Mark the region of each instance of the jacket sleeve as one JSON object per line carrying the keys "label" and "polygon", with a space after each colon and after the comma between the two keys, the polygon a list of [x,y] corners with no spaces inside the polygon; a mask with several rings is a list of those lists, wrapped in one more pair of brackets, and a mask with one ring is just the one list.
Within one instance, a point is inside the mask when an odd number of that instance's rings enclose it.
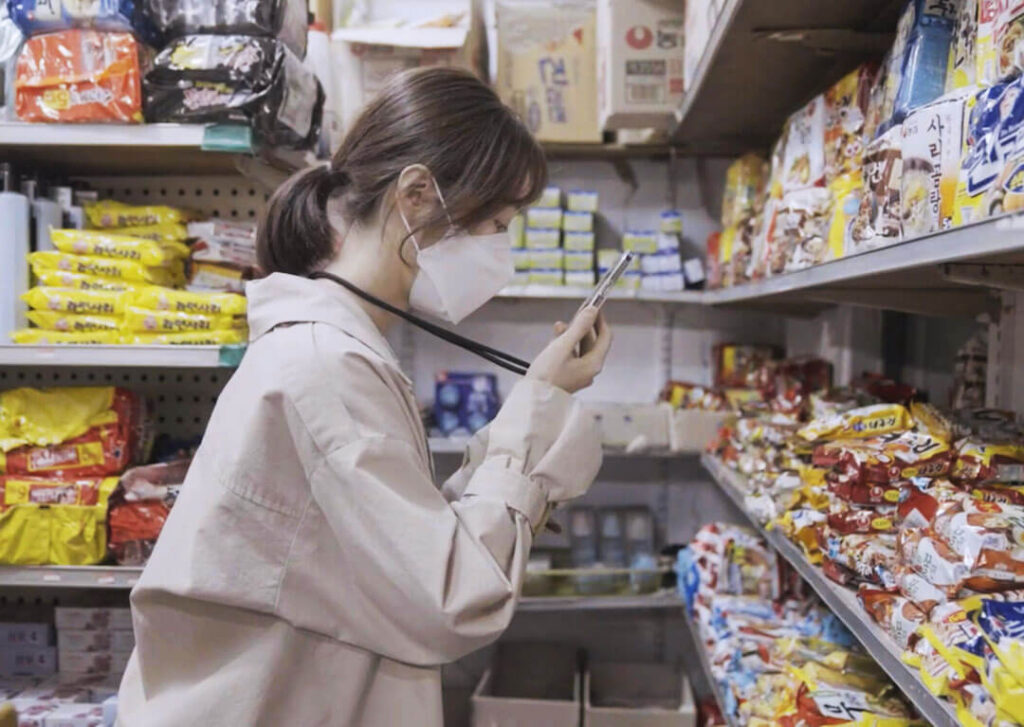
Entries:
{"label": "jacket sleeve", "polygon": [[[420,456],[408,442],[386,435],[360,438],[326,454],[311,479],[313,495],[349,560],[352,583],[351,600],[345,604],[348,638],[358,646],[398,661],[419,665],[434,665],[452,661],[493,641],[506,628],[514,612],[535,527],[543,515],[549,499],[551,479],[544,466],[576,420],[577,403],[566,393],[536,381],[521,381],[512,391],[490,430],[486,446],[460,492],[444,496],[423,468]],[[592,459],[576,473],[592,480],[600,461],[600,452],[583,446],[574,456]]]}

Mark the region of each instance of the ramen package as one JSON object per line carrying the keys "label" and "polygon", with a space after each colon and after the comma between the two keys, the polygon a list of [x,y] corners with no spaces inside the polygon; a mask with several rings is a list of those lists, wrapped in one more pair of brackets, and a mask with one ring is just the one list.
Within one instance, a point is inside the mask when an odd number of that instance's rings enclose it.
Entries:
{"label": "ramen package", "polygon": [[956,92],[950,96],[913,111],[902,124],[902,182],[900,194],[902,234],[907,237],[923,235],[950,228],[952,224],[963,140],[964,114],[966,93]]}
{"label": "ramen package", "polygon": [[832,204],[831,191],[824,187],[813,187],[786,194],[778,207],[771,235],[767,242],[768,248],[766,252],[770,274],[799,270],[841,257],[842,251],[834,251],[828,244]]}
{"label": "ramen package", "polygon": [[83,275],[137,283],[147,283],[172,287],[179,285],[184,281],[184,271],[180,261],[177,265],[166,267],[151,267],[129,260],[78,255],[56,251],[39,251],[28,255],[34,274],[39,275],[43,271],[60,271]]}
{"label": "ramen package", "polygon": [[134,284],[120,280],[98,277],[55,269],[41,269],[34,272],[40,286],[89,291],[94,290],[120,292],[135,288]]}
{"label": "ramen package", "polygon": [[11,17],[27,36],[77,28],[105,31],[138,32],[145,41],[154,45],[159,44],[159,39],[152,25],[132,0],[97,0],[93,2],[82,2],[78,0],[11,0],[8,4]]}
{"label": "ramen package", "polygon": [[200,345],[215,346],[244,344],[248,339],[248,334],[245,328],[237,329],[223,329],[175,333],[154,333],[122,332],[117,343],[132,345]]}
{"label": "ramen package", "polygon": [[857,171],[836,177],[829,185],[829,191],[832,199],[831,214],[828,229],[827,247],[834,260],[838,259],[853,251],[853,227],[860,208],[863,190],[863,177],[861,171]]}
{"label": "ramen package", "polygon": [[863,65],[848,74],[828,90],[825,95],[826,108],[825,145],[825,163],[826,177],[830,183],[838,176],[855,172],[861,168],[866,113],[874,71],[870,66]]}
{"label": "ramen package", "polygon": [[1019,74],[1024,68],[1024,0],[1003,0],[996,25],[995,32],[996,65],[999,78],[1008,78]]}
{"label": "ramen package", "polygon": [[963,484],[976,485],[989,482],[1024,482],[1024,440],[1000,442],[987,442],[975,437],[969,437],[957,443],[956,456],[951,473],[952,479]]}
{"label": "ramen package", "polygon": [[824,95],[819,95],[790,117],[786,125],[785,146],[782,157],[781,185],[784,193],[825,184],[825,145],[826,105]]}
{"label": "ramen package", "polygon": [[254,267],[258,264],[255,247],[256,225],[249,223],[225,222],[221,220],[209,220],[209,221],[190,223],[188,227],[189,235],[196,238],[192,246],[192,259],[201,262],[225,263],[244,267]]}
{"label": "ramen package", "polygon": [[31,122],[142,122],[142,97],[140,83],[140,47],[132,34],[74,29],[36,35],[26,41],[18,57],[14,85],[16,115],[20,120]]}
{"label": "ramen package", "polygon": [[311,147],[319,135],[324,93],[313,73],[282,43],[273,39],[230,35],[188,35],[175,40],[158,55],[145,80],[145,111],[147,120],[153,122],[208,123],[250,123],[259,142],[270,146],[302,149]]}
{"label": "ramen package", "polygon": [[113,316],[121,314],[124,310],[125,298],[124,293],[105,291],[90,291],[43,287],[34,287],[20,297],[34,310],[82,314],[94,314],[102,316]]}
{"label": "ramen package", "polygon": [[978,22],[975,73],[975,82],[982,87],[991,85],[999,81],[998,66],[998,55],[996,43],[996,34],[1003,0],[977,0],[977,16]]}
{"label": "ramen package", "polygon": [[894,107],[895,118],[900,121],[910,112],[936,99],[944,93],[950,52],[957,13],[957,3],[950,0],[910,0],[898,24],[894,56],[900,59],[900,75]]}
{"label": "ramen package", "polygon": [[900,126],[894,126],[870,143],[864,151],[864,185],[859,212],[853,226],[852,234],[855,253],[890,244],[900,236],[902,207],[900,200],[902,173],[902,158],[901,153],[902,131]]}
{"label": "ramen package", "polygon": [[189,254],[189,248],[181,242],[161,242],[95,230],[63,229],[65,230],[51,230],[51,240],[56,248],[62,252],[113,258],[134,261],[147,266],[166,266],[185,259]]}
{"label": "ramen package", "polygon": [[130,298],[133,305],[143,308],[160,311],[169,311],[215,315],[244,315],[246,311],[246,300],[244,296],[230,293],[201,293],[167,289],[153,286],[141,289],[131,294]]}
{"label": "ramen package", "polygon": [[734,161],[727,170],[725,189],[722,206],[722,226],[727,227],[735,225],[756,213],[764,194],[767,181],[767,164],[760,156],[749,154]]}
{"label": "ramen package", "polygon": [[960,0],[954,30],[954,35],[949,54],[945,89],[947,93],[958,89],[967,88],[975,85],[977,74],[977,60],[979,3],[985,0]]}
{"label": "ramen package", "polygon": [[199,332],[226,329],[243,329],[246,324],[245,316],[217,315],[179,312],[170,310],[159,311],[145,309],[134,306],[128,306],[124,318],[123,330],[127,332],[152,333],[176,333]]}
{"label": "ramen package", "polygon": [[84,211],[90,227],[100,229],[111,229],[118,228],[118,234],[129,235],[131,228],[144,227],[182,225],[195,217],[194,213],[181,209],[163,205],[131,205],[112,200],[103,200],[85,205]]}
{"label": "ramen package", "polygon": [[913,602],[897,594],[882,590],[864,588],[858,593],[858,597],[869,615],[890,635],[900,648],[906,648],[910,638],[917,630],[918,626],[927,620],[927,613]]}
{"label": "ramen package", "polygon": [[68,344],[87,345],[112,345],[121,342],[118,332],[109,330],[86,332],[73,331],[49,330],[41,328],[27,328],[14,330],[10,335],[13,342],[20,345],[64,345]]}
{"label": "ramen package", "polygon": [[850,410],[837,415],[824,417],[810,422],[797,433],[808,442],[823,439],[864,438],[904,431],[910,428],[913,423],[908,410],[900,404],[878,404]]}
{"label": "ramen package", "polygon": [[300,0],[139,0],[158,28],[170,38],[193,34],[206,34],[275,37],[284,43],[299,59],[305,57],[307,34],[307,4]]}
{"label": "ramen package", "polygon": [[81,333],[90,333],[102,331],[118,331],[122,320],[118,317],[113,316],[82,314],[70,314],[52,311],[31,310],[25,314],[31,323],[39,328],[50,331]]}
{"label": "ramen package", "polygon": [[0,512],[18,504],[59,505],[91,505],[104,504],[117,483],[116,478],[95,478],[65,479],[40,477],[0,476]]}

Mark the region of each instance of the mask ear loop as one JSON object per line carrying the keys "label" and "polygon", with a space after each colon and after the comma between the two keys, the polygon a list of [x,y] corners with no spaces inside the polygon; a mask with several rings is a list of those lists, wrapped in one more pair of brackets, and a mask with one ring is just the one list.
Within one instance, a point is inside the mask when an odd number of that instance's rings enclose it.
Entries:
{"label": "mask ear loop", "polygon": [[524,375],[530,366],[529,362],[459,335],[421,319],[382,300],[364,291],[343,278],[324,271],[317,271],[309,274],[310,279],[327,279],[345,288],[362,299],[399,317],[429,333],[472,353],[496,365],[519,375]]}

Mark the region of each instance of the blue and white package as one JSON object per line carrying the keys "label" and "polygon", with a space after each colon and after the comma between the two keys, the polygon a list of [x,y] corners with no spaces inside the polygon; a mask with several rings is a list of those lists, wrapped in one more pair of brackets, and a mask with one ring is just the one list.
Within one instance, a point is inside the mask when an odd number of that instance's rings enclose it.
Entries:
{"label": "blue and white package", "polygon": [[153,25],[143,14],[133,0],[93,0],[89,2],[80,2],[76,0],[7,0],[8,8],[12,19],[27,36],[43,33],[78,28],[84,28],[107,31],[136,32],[142,40],[151,45],[159,45],[159,36]]}
{"label": "blue and white package", "polygon": [[950,0],[911,0],[906,7],[898,25],[894,51],[900,74],[894,109],[895,120],[899,122],[911,111],[935,100],[944,93],[950,48],[953,41],[957,11],[957,3]]}
{"label": "blue and white package", "polygon": [[487,373],[443,372],[437,375],[435,386],[434,414],[437,426],[443,436],[469,436],[487,425],[496,415],[500,407],[496,375]]}

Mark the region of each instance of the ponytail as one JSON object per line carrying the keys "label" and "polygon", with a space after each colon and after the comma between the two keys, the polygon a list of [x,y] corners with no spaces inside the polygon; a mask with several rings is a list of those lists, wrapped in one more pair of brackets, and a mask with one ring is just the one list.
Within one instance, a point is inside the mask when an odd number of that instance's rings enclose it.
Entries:
{"label": "ponytail", "polygon": [[335,249],[334,230],[328,219],[327,203],[332,194],[344,188],[348,182],[348,175],[327,165],[317,165],[294,175],[275,191],[269,201],[258,228],[256,246],[258,264],[265,274],[280,272],[296,275],[307,275],[333,256]]}

